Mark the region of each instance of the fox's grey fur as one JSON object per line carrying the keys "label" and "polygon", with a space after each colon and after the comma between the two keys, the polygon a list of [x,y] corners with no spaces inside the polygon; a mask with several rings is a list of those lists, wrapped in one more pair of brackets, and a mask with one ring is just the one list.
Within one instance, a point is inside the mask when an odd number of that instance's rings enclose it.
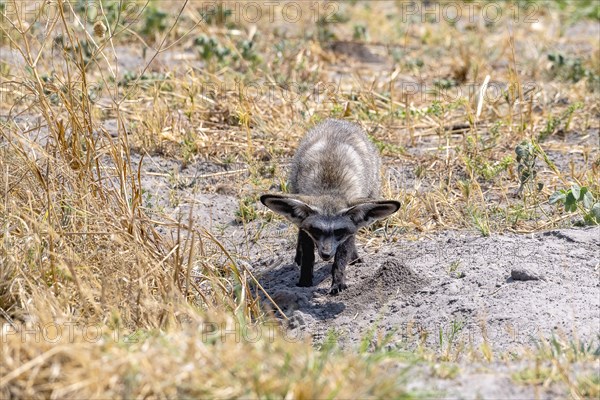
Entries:
{"label": "fox's grey fur", "polygon": [[274,211],[283,215],[299,227],[299,234],[295,262],[301,266],[299,286],[312,286],[315,245],[323,261],[327,261],[335,254],[332,270],[333,281],[330,293],[335,294],[345,289],[345,268],[347,264],[359,261],[355,245],[355,234],[358,229],[397,211],[401,205],[395,200],[374,200],[379,196],[380,184],[380,156],[364,131],[358,125],[340,120],[328,119],[310,130],[301,142],[293,160],[289,179],[290,195],[268,194],[261,196],[261,202]]}

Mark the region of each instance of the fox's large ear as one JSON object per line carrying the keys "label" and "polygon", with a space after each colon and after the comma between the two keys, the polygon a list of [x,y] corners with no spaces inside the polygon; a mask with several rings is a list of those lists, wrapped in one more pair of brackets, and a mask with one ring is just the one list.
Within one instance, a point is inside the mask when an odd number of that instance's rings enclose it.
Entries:
{"label": "fox's large ear", "polygon": [[285,217],[295,224],[300,225],[305,218],[316,213],[316,211],[307,204],[297,199],[283,195],[265,194],[260,197],[260,201],[267,207],[273,211]]}
{"label": "fox's large ear", "polygon": [[370,225],[377,220],[385,218],[396,212],[400,207],[400,202],[393,200],[385,200],[381,201],[371,201],[362,203],[352,207],[343,213],[349,216],[358,228]]}

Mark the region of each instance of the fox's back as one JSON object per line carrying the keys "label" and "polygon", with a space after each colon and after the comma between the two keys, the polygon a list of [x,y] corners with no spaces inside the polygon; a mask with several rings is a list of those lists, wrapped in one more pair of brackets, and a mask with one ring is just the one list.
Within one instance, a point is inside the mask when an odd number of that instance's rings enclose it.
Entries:
{"label": "fox's back", "polygon": [[340,203],[348,203],[355,199],[362,198],[374,198],[379,196],[379,182],[380,158],[376,149],[360,126],[346,121],[327,119],[310,130],[301,142],[293,160],[289,182],[292,193],[310,196],[330,196],[339,198]]}

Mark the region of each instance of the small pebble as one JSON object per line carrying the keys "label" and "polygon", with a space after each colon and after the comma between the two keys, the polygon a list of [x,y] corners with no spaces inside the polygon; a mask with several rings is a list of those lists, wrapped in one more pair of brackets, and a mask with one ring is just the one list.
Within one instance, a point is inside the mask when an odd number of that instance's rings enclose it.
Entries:
{"label": "small pebble", "polygon": [[527,268],[513,268],[511,271],[511,278],[515,281],[530,281],[543,280],[543,277]]}

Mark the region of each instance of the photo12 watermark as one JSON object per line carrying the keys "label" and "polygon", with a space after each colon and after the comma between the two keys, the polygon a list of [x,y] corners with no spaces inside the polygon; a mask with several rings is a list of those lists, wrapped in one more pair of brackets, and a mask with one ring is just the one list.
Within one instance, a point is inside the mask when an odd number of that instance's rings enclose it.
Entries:
{"label": "photo12 watermark", "polygon": [[[206,82],[199,85],[198,95],[202,98],[217,99],[219,95],[234,94],[250,102],[276,104],[302,104],[306,101],[322,104],[338,104],[341,97],[350,100],[354,98],[368,97],[377,93],[377,89],[368,90],[352,89],[346,89],[341,81],[320,81],[315,84],[303,81],[267,82],[263,80],[245,81],[236,80],[228,82]],[[482,93],[484,104],[495,104],[499,102],[509,101],[528,104],[538,102],[541,87],[536,81],[525,81],[517,83],[513,83],[498,81],[491,81],[482,89],[483,81],[477,81],[467,82],[445,86],[439,84],[442,79],[434,77],[425,82],[417,82],[413,80],[394,80],[389,83],[394,86],[394,100],[407,101],[425,105],[438,101],[455,102],[477,100]]]}
{"label": "photo12 watermark", "polygon": [[538,18],[544,6],[544,2],[538,1],[527,2],[523,4],[519,2],[491,1],[445,2],[431,1],[412,1],[404,0],[397,3],[400,11],[400,21],[404,23],[415,22],[443,23],[456,24],[460,22],[474,23],[481,19],[488,25],[498,23],[508,18],[515,23],[535,23],[540,22]]}
{"label": "photo12 watermark", "polygon": [[277,21],[281,21],[289,23],[296,23],[300,21],[325,22],[331,23],[335,22],[335,15],[340,11],[341,1],[280,1],[264,0],[266,1],[227,1],[203,2],[198,4],[198,9],[205,20],[208,22],[216,19],[223,23],[229,22],[234,24],[267,22],[272,23]]}
{"label": "photo12 watermark", "polygon": [[7,343],[15,338],[22,343],[49,343],[49,344],[82,342],[89,343],[96,343],[109,341],[123,343],[134,343],[138,342],[138,334],[134,333],[126,334],[119,329],[111,329],[95,324],[84,324],[66,321],[66,322],[27,323],[18,325],[5,323],[2,327],[0,339],[3,344]]}
{"label": "photo12 watermark", "polygon": [[[340,11],[340,1],[276,1],[266,0],[264,1],[192,1],[187,4],[189,10],[193,10],[203,23],[211,23],[217,21],[221,24],[246,24],[271,23],[279,21],[287,23],[297,23],[301,21],[327,23],[336,23],[335,15]],[[76,0],[60,2],[54,1],[39,0],[37,1],[8,1],[3,4],[3,9],[0,18],[20,23],[47,22],[60,18],[66,18],[68,22],[78,22],[82,24],[94,24],[99,21],[104,22],[108,19],[113,22],[117,21],[123,25],[131,25],[141,20],[146,11],[160,6],[160,1],[153,4],[144,1],[128,0],[113,0],[109,1],[93,0]]]}
{"label": "photo12 watermark", "polygon": [[[5,344],[16,340],[21,343],[46,343],[50,344],[67,343],[104,343],[108,342],[119,343],[137,343],[143,340],[144,334],[137,331],[131,332],[118,328],[113,329],[97,324],[85,324],[74,322],[47,322],[43,323],[10,324],[4,322],[0,334],[0,341]],[[249,324],[214,322],[207,321],[198,324],[195,330],[189,330],[205,343],[239,343],[244,342],[255,343],[259,341],[273,343],[278,339],[290,342],[297,342],[303,340],[304,335],[297,329],[286,329],[280,320],[268,320],[257,324]]]}
{"label": "photo12 watermark", "polygon": [[[539,17],[547,6],[545,1],[512,2],[498,1],[440,1],[385,0],[377,1],[389,4],[388,16],[396,16],[401,23],[411,24],[422,23],[443,23],[453,25],[460,23],[476,23],[480,20],[487,25],[497,24],[510,19],[511,23],[533,24],[539,22]],[[342,1],[279,1],[275,0],[253,1],[243,1],[192,1],[187,5],[200,19],[202,23],[213,23],[238,25],[282,22],[290,24],[305,22],[333,24],[341,21],[338,17],[345,7],[353,6]],[[103,1],[99,0],[74,0],[61,2],[53,1],[40,0],[36,1],[5,1],[1,18],[28,23],[37,22],[48,22],[58,17],[67,18],[72,23],[76,17],[83,24],[91,24],[108,19],[118,21],[124,25],[130,25],[140,21],[146,11],[154,7],[160,7],[160,2],[153,4],[147,2],[134,0]],[[370,2],[366,1],[362,5],[366,5]]]}
{"label": "photo12 watermark", "polygon": [[[401,322],[392,326],[386,326],[388,341],[399,343],[427,342],[434,345],[442,345],[450,340],[474,343],[484,341],[494,344],[495,342],[525,344],[539,339],[544,333],[540,327],[534,323],[522,320],[503,321],[491,318],[477,322],[461,321],[461,317],[457,314],[456,319],[426,323],[416,320]],[[47,322],[15,326],[5,323],[2,327],[0,338],[1,344],[9,344],[15,341],[25,344],[41,343],[56,344],[88,343],[92,344],[113,343],[129,344],[142,342],[152,335],[138,332],[126,333],[119,329],[109,329],[105,326],[72,322]],[[255,324],[246,324],[204,321],[185,331],[207,345],[243,343],[273,343],[280,340],[290,343],[296,343],[312,338],[311,332],[299,327],[287,327],[283,320],[274,319]],[[338,340],[335,336],[331,338],[324,337],[324,340]]]}

